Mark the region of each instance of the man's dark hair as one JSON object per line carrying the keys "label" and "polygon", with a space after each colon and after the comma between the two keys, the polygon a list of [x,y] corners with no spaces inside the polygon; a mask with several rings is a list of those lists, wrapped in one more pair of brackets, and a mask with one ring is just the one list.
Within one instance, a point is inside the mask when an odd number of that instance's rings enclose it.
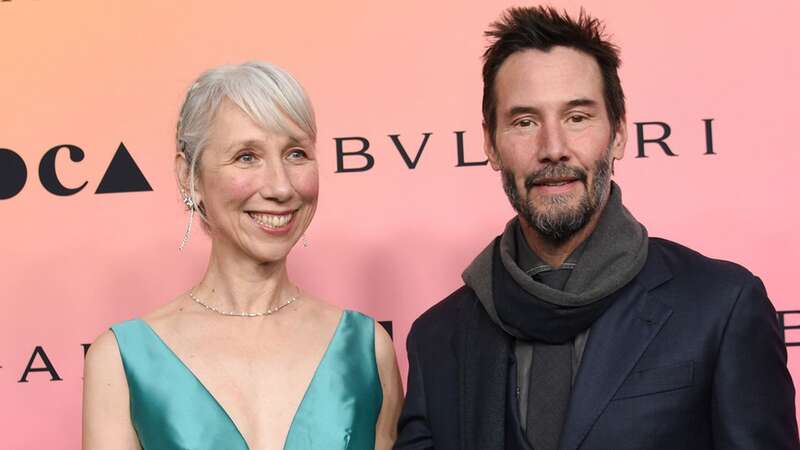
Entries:
{"label": "man's dark hair", "polygon": [[540,7],[515,7],[507,9],[497,21],[491,24],[485,35],[493,41],[484,53],[483,79],[484,83],[483,98],[483,119],[494,139],[497,123],[496,111],[497,107],[497,99],[494,87],[496,76],[503,62],[514,53],[529,49],[547,51],[556,46],[568,47],[585,53],[595,58],[602,74],[605,105],[613,133],[625,115],[624,95],[617,70],[620,64],[619,49],[607,40],[602,23],[581,10],[576,21],[565,12],[561,13],[552,7],[538,6]]}

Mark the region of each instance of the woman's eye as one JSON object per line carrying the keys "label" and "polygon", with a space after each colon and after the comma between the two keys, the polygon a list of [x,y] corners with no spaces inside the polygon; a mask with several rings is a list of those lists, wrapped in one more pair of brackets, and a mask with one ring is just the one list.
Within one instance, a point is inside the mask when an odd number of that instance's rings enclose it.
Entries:
{"label": "woman's eye", "polygon": [[242,154],[237,157],[237,161],[239,161],[247,163],[253,162],[255,159],[254,155],[250,153],[246,153]]}
{"label": "woman's eye", "polygon": [[305,151],[298,149],[294,149],[289,152],[287,156],[288,158],[293,160],[302,159],[306,159],[307,155]]}

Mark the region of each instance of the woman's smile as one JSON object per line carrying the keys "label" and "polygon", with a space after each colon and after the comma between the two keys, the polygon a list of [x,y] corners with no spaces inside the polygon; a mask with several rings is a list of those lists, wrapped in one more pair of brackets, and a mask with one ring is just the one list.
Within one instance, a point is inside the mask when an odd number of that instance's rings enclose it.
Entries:
{"label": "woman's smile", "polygon": [[287,234],[291,229],[293,224],[293,220],[295,216],[295,211],[278,212],[264,212],[248,211],[246,213],[255,224],[264,231],[271,234]]}

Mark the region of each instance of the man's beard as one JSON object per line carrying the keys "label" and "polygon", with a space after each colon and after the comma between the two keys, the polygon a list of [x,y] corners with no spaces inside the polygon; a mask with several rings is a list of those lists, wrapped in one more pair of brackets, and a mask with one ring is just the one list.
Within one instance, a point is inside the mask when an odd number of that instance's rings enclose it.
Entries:
{"label": "man's beard", "polygon": [[501,170],[504,189],[513,207],[520,216],[524,220],[544,238],[554,243],[560,243],[566,241],[585,226],[605,200],[611,174],[610,147],[596,163],[593,173],[591,188],[587,183],[587,174],[584,170],[568,166],[564,164],[549,165],[527,176],[524,185],[526,192],[530,192],[537,180],[548,178],[575,178],[585,186],[585,193],[575,207],[568,207],[569,195],[552,195],[545,198],[546,204],[538,209],[531,200],[526,201],[521,197],[516,185],[514,174],[504,169]]}

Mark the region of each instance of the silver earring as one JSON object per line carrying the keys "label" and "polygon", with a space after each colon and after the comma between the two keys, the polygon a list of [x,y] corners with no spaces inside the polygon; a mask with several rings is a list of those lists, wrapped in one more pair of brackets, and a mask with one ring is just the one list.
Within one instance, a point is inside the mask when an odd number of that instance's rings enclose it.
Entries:
{"label": "silver earring", "polygon": [[309,244],[305,234],[302,237],[302,244],[304,248],[307,248]]}
{"label": "silver earring", "polygon": [[192,222],[193,224],[193,219],[196,208],[196,206],[192,198],[188,195],[184,195],[183,201],[189,211],[189,219],[186,227],[185,232],[179,247],[179,250],[182,251],[186,245],[190,237]]}

